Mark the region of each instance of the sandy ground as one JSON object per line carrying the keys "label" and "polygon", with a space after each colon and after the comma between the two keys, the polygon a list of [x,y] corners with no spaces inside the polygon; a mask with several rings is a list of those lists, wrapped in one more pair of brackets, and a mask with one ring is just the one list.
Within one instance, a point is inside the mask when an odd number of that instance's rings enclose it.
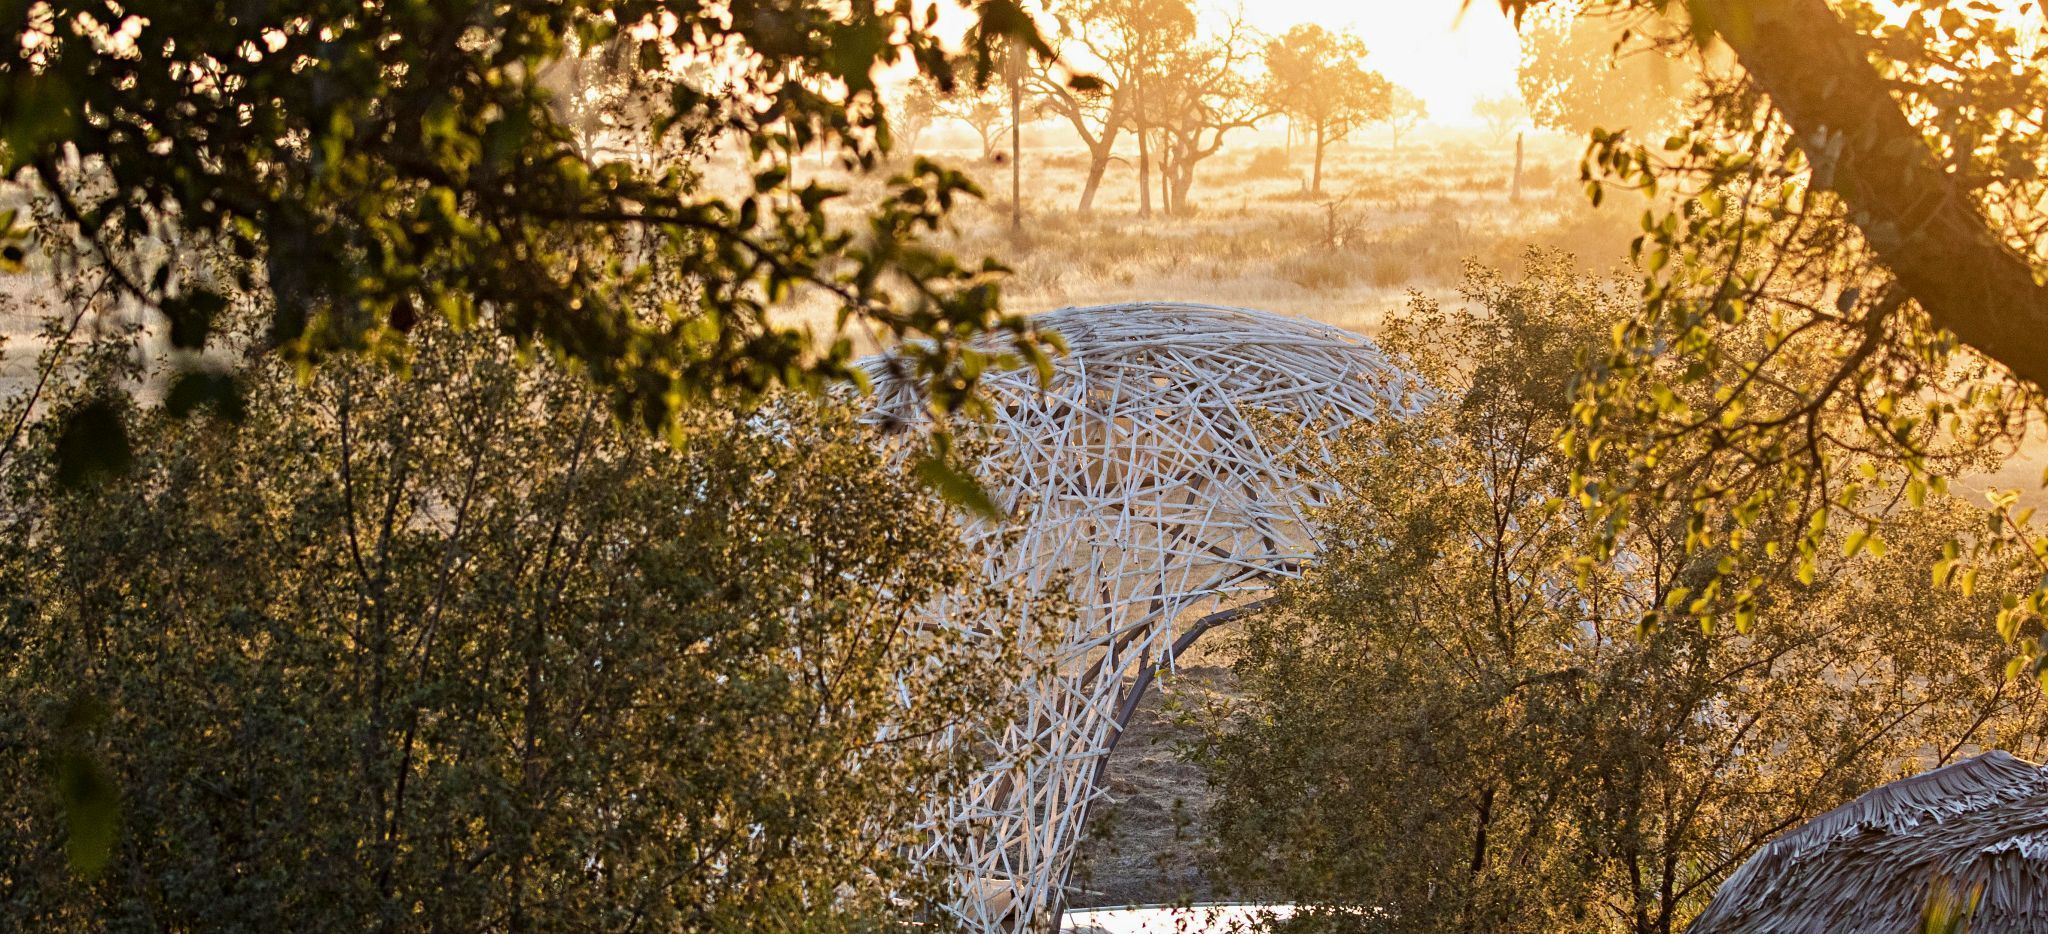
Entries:
{"label": "sandy ground", "polygon": [[[1200,871],[1196,856],[1210,792],[1199,767],[1185,760],[1181,750],[1198,736],[1186,719],[1209,702],[1231,693],[1229,669],[1213,663],[1187,666],[1144,698],[1109,763],[1107,797],[1090,817],[1087,838],[1083,841],[1071,883],[1070,904],[1077,907],[1143,904],[1170,904],[1213,900],[1225,895]],[[1222,642],[1223,633],[1214,633],[1209,640]]]}

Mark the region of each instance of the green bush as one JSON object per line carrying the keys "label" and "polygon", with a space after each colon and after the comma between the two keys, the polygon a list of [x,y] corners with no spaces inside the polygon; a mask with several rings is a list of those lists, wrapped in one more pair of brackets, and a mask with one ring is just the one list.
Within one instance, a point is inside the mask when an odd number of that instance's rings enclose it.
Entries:
{"label": "green bush", "polygon": [[[1614,561],[1581,559],[1599,529],[1575,495],[1571,461],[1558,449],[1582,348],[1600,346],[1636,295],[1633,279],[1604,280],[1575,273],[1569,256],[1532,252],[1525,278],[1473,269],[1456,310],[1421,295],[1382,331],[1383,343],[1440,395],[1418,415],[1351,429],[1325,463],[1345,495],[1318,515],[1324,551],[1273,611],[1246,620],[1233,667],[1244,696],[1212,721],[1205,762],[1216,791],[1208,868],[1241,894],[1305,906],[1289,931],[1678,931],[1703,908],[1722,879],[1779,832],[1898,775],[1993,746],[2037,757],[2048,744],[2048,707],[2038,686],[2003,674],[2010,650],[1982,624],[1999,606],[1990,585],[1973,596],[1927,587],[1925,567],[1983,519],[1967,507],[1888,503],[1891,561],[1849,556],[1845,530],[1833,531],[1810,579],[1785,562],[1760,577],[1752,616],[1726,612],[1711,632],[1687,614],[1726,551],[1685,552],[1689,528],[1679,511],[1636,515]],[[1996,570],[2001,586],[2036,576],[2016,562]],[[1878,483],[1872,498],[1900,496]]]}
{"label": "green bush", "polygon": [[901,922],[938,894],[937,876],[910,873],[903,855],[924,802],[946,793],[973,763],[932,737],[998,703],[1005,651],[923,623],[930,600],[956,590],[956,615],[996,609],[1002,598],[965,589],[974,565],[946,512],[859,439],[844,414],[789,399],[754,412],[696,411],[674,446],[619,428],[580,380],[490,339],[418,333],[410,379],[355,364],[329,364],[306,377],[259,366],[240,423],[138,410],[100,379],[76,381],[60,400],[102,398],[128,415],[129,470],[73,488],[53,479],[54,419],[36,419],[6,465],[0,632],[0,916],[21,927],[214,930],[842,928]]}

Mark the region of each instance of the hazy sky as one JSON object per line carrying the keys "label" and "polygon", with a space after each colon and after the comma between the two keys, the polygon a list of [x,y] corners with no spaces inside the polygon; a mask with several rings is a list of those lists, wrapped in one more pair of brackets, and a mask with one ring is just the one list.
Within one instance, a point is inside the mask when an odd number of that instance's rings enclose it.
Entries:
{"label": "hazy sky", "polygon": [[[1421,96],[1428,104],[1431,123],[1477,125],[1470,108],[1477,97],[1517,93],[1515,81],[1520,44],[1512,25],[1500,12],[1497,0],[1474,0],[1461,17],[1460,0],[1240,0],[1246,22],[1264,33],[1277,36],[1296,23],[1315,22],[1332,29],[1350,30],[1362,37],[1370,50],[1364,64]],[[939,0],[940,34],[958,36],[973,20],[957,3]],[[1194,0],[1195,8],[1208,20],[1241,6],[1239,0]],[[907,64],[895,70],[907,75]]]}
{"label": "hazy sky", "polygon": [[1370,50],[1365,64],[1417,93],[1428,103],[1432,121],[1442,123],[1474,123],[1469,108],[1477,97],[1514,92],[1519,45],[1514,29],[1493,0],[1474,0],[1460,17],[1458,0],[1245,0],[1243,7],[1246,19],[1262,31],[1276,35],[1297,23],[1314,22],[1333,29],[1348,28],[1362,37]]}

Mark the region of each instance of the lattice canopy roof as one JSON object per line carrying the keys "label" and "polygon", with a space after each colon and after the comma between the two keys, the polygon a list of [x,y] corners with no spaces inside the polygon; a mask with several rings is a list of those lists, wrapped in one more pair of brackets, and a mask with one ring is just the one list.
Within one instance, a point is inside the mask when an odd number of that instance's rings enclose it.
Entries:
{"label": "lattice canopy roof", "polygon": [[[1024,685],[1030,711],[993,742],[1006,754],[971,801],[959,802],[947,819],[960,841],[933,855],[967,871],[981,900],[962,907],[963,919],[973,926],[1026,928],[1055,901],[1090,801],[1101,793],[1101,766],[1144,685],[1205,625],[1296,569],[1314,552],[1305,511],[1332,491],[1295,465],[1320,456],[1331,436],[1348,424],[1411,409],[1421,397],[1419,385],[1364,337],[1316,322],[1241,309],[1174,302],[1064,309],[1037,318],[1039,328],[1060,333],[1068,347],[1045,386],[1029,371],[1002,372],[986,379],[984,391],[998,413],[991,423],[966,426],[982,455],[976,472],[1010,519],[971,527],[971,536],[1005,538],[988,565],[989,577],[1042,587],[1064,580],[1080,612],[1055,641],[1052,673]],[[895,376],[884,356],[865,362],[875,388],[871,421],[900,426],[921,424],[925,405],[915,381]]]}

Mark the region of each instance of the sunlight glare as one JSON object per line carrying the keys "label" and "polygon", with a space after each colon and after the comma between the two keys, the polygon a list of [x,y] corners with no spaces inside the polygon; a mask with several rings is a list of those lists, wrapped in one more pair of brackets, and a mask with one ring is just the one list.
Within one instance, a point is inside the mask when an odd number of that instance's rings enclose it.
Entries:
{"label": "sunlight glare", "polygon": [[1365,64],[1418,94],[1427,102],[1432,123],[1468,126],[1479,122],[1470,109],[1478,98],[1516,93],[1516,71],[1520,56],[1520,42],[1512,24],[1491,0],[1475,0],[1461,15],[1458,0],[1263,0],[1245,7],[1246,20],[1264,32],[1277,35],[1296,24],[1313,22],[1332,29],[1351,29],[1363,38],[1369,50]]}

